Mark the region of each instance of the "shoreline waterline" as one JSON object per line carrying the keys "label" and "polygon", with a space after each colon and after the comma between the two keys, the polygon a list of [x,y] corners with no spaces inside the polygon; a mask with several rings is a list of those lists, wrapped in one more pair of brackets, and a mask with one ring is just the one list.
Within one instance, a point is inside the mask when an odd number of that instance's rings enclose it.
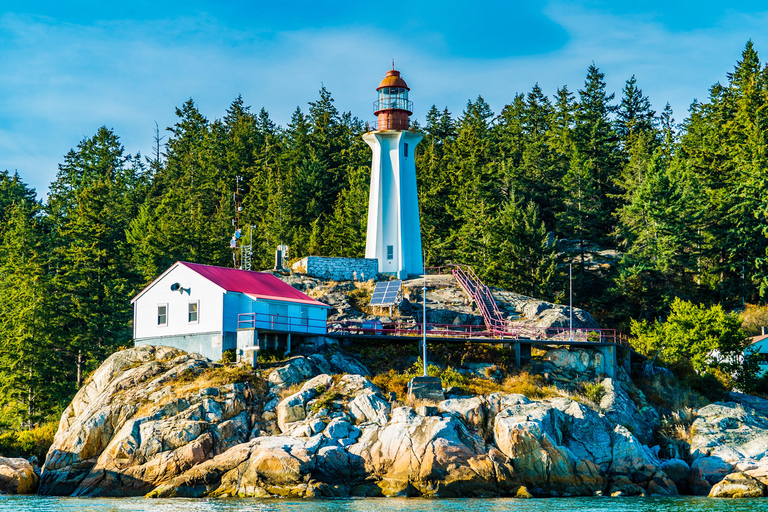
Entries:
{"label": "shoreline waterline", "polygon": [[768,500],[758,499],[715,499],[703,497],[628,497],[622,498],[604,497],[542,498],[527,499],[499,498],[351,498],[300,500],[275,498],[269,499],[247,498],[92,498],[37,496],[7,496],[0,496],[0,512],[124,512],[227,512],[236,510],[241,512],[415,512],[424,510],[454,512],[532,512],[545,509],[549,512],[646,512],[654,511],[675,512],[733,512],[768,511]]}

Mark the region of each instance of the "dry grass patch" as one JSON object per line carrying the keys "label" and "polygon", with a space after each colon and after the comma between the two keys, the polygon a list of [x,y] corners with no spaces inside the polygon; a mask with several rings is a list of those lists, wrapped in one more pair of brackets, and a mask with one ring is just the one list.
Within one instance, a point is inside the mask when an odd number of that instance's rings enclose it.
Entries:
{"label": "dry grass patch", "polygon": [[546,385],[544,378],[538,375],[532,375],[527,372],[520,372],[518,375],[507,377],[495,391],[499,391],[511,394],[522,394],[530,399],[539,400],[563,395],[556,387],[552,386]]}
{"label": "dry grass patch", "polygon": [[151,412],[159,410],[174,399],[188,396],[198,393],[203,389],[210,388],[218,388],[229,384],[240,383],[248,383],[255,397],[264,397],[268,392],[268,384],[256,371],[245,365],[216,365],[198,372],[192,369],[188,369],[180,375],[172,385],[172,391],[157,401],[145,401],[134,416],[137,417],[148,416]]}

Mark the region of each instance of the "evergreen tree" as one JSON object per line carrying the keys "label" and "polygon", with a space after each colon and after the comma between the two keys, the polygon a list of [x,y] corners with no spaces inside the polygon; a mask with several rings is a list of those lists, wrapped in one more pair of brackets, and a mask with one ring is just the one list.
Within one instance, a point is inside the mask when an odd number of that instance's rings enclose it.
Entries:
{"label": "evergreen tree", "polygon": [[496,285],[513,290],[519,293],[546,300],[553,300],[556,286],[556,264],[557,258],[555,240],[549,234],[544,223],[540,218],[538,208],[532,201],[525,205],[513,195],[504,205],[489,226],[491,233],[491,245],[494,249],[494,256],[492,262],[484,271],[486,277]]}
{"label": "evergreen tree", "polygon": [[136,288],[136,278],[128,264],[130,260],[125,241],[125,232],[134,210],[133,186],[136,182],[135,171],[114,133],[102,127],[93,138],[85,140],[68,153],[52,187],[48,205],[53,231],[51,238],[55,244],[52,265],[55,269],[53,283],[61,325],[61,344],[67,347],[77,387],[82,383],[84,372],[96,365],[113,350],[130,340],[131,307],[129,301]]}
{"label": "evergreen tree", "polygon": [[21,194],[21,202],[10,204],[4,212],[7,216],[7,225],[2,238],[2,254],[0,258],[0,354],[0,407],[3,411],[0,423],[7,427],[29,428],[57,413],[63,400],[67,398],[67,388],[60,358],[60,347],[53,335],[57,332],[58,317],[50,313],[55,312],[50,277],[46,272],[46,250],[42,243],[41,224],[37,204],[30,205],[28,195]]}

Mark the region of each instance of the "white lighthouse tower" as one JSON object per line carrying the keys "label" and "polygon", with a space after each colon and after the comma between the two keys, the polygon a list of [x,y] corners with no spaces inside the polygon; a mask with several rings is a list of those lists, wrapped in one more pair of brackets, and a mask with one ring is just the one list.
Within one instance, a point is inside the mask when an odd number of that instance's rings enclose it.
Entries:
{"label": "white lighthouse tower", "polygon": [[422,138],[420,134],[409,130],[409,117],[412,113],[412,103],[408,98],[409,88],[398,71],[391,69],[377,87],[378,99],[374,104],[374,112],[378,119],[376,129],[365,134],[362,138],[373,150],[372,161],[365,258],[378,258],[379,273],[393,274],[400,278],[405,278],[409,275],[424,274],[423,266],[415,162],[415,148]]}

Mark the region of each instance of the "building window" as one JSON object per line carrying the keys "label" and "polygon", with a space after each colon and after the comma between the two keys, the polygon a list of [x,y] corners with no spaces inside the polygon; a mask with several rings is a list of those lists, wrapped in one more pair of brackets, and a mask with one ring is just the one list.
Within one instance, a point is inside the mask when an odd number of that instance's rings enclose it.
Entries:
{"label": "building window", "polygon": [[308,326],[308,308],[306,307],[301,307],[300,313],[301,317],[301,326]]}
{"label": "building window", "polygon": [[408,143],[404,143],[404,157],[408,157]]}
{"label": "building window", "polygon": [[189,302],[188,307],[188,323],[197,323],[199,316],[199,301],[195,301],[193,302]]}
{"label": "building window", "polygon": [[387,254],[386,259],[388,260],[392,260],[394,255],[394,249],[393,245],[388,245],[387,248]]}
{"label": "building window", "polygon": [[168,304],[162,304],[158,305],[157,312],[157,326],[168,326]]}

